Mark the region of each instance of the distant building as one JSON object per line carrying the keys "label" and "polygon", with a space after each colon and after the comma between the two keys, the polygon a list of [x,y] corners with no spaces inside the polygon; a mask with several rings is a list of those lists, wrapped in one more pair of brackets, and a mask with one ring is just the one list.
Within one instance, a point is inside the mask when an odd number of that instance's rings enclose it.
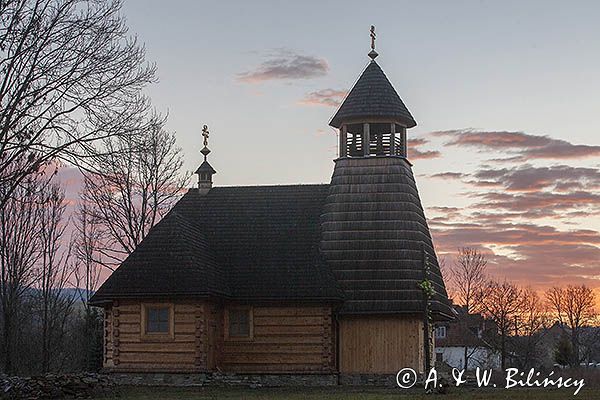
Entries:
{"label": "distant building", "polygon": [[495,324],[491,321],[486,319],[480,314],[469,314],[464,307],[454,306],[458,316],[455,320],[438,323],[435,329],[435,352],[436,362],[442,362],[447,364],[451,367],[461,369],[465,368],[465,358],[468,360],[467,365],[467,369],[474,369],[478,367],[495,369],[500,367],[500,357],[499,353],[493,350],[490,345],[486,342],[485,337],[496,330]]}

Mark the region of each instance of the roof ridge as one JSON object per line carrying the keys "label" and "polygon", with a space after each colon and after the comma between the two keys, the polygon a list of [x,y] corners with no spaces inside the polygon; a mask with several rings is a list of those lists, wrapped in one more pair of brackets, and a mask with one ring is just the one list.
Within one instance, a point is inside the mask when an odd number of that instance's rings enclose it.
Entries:
{"label": "roof ridge", "polygon": [[236,185],[216,186],[211,189],[237,188],[271,188],[276,187],[274,188],[293,187],[304,187],[325,186],[329,186],[329,183],[306,183],[308,184],[301,183],[296,184],[269,184],[263,185],[259,184],[243,185]]}

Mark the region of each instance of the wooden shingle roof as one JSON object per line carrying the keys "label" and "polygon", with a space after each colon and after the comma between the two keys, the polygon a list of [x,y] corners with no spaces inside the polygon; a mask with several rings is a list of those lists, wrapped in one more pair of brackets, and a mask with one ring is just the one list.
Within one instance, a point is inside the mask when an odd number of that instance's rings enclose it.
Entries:
{"label": "wooden shingle roof", "polygon": [[430,255],[430,278],[436,293],[430,302],[433,313],[443,318],[450,318],[454,315],[451,309],[411,167],[405,159],[397,157],[338,158],[334,171],[327,200],[322,217],[322,250],[327,261],[346,296],[341,314],[373,314],[422,313],[424,304],[423,293],[418,284],[425,279],[424,268],[424,251]]}
{"label": "wooden shingle roof", "polygon": [[139,247],[130,255],[97,292],[92,300],[96,303],[120,297],[179,296],[217,296],[241,300],[340,301],[344,296],[319,251],[320,231],[320,216],[328,191],[328,185],[288,185],[283,186],[215,187],[204,195],[195,189],[189,190],[164,219],[152,229]]}
{"label": "wooden shingle roof", "polygon": [[230,290],[218,264],[215,254],[209,246],[205,236],[199,226],[177,212],[171,212],[152,228],[139,246],[118,267],[93,296],[91,303],[97,304],[109,299],[139,297],[192,296],[229,295]]}
{"label": "wooden shingle roof", "polygon": [[373,60],[368,65],[359,78],[341,105],[329,124],[334,127],[339,128],[343,122],[360,120],[366,118],[386,118],[403,123],[408,128],[416,126],[415,120],[378,64]]}

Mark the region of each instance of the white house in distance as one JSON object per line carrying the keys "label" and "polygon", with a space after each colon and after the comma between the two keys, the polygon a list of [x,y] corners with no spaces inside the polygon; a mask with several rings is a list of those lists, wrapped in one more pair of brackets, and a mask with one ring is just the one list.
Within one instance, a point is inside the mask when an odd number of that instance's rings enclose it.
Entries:
{"label": "white house in distance", "polygon": [[481,314],[468,314],[464,308],[459,306],[454,306],[458,315],[456,320],[452,321],[439,323],[435,329],[435,341],[436,345],[435,352],[436,362],[443,362],[454,368],[465,369],[465,358],[467,358],[467,369],[484,368],[489,368],[496,369],[500,368],[500,357],[499,353],[494,351],[486,342],[484,338],[484,333],[492,331],[495,329],[493,322],[485,319]]}

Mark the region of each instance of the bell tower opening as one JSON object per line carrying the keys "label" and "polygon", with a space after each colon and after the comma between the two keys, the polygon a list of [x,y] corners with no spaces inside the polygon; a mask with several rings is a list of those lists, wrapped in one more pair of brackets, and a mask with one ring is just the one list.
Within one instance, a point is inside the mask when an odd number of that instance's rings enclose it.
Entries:
{"label": "bell tower opening", "polygon": [[406,127],[393,121],[387,122],[343,123],[339,129],[339,158],[352,157],[387,156],[397,156],[406,158],[407,154],[406,137]]}

